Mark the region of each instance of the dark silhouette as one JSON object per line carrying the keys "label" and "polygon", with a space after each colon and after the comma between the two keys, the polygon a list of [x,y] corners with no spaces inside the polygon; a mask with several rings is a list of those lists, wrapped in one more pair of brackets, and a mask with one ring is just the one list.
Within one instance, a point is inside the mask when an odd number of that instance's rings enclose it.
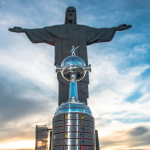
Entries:
{"label": "dark silhouette", "polygon": [[[82,58],[86,63],[88,66],[87,49],[87,45],[90,45],[96,43],[103,42],[107,42],[111,41],[114,36],[115,32],[116,31],[120,31],[125,30],[131,28],[131,25],[127,25],[125,24],[117,26],[119,27],[105,28],[95,28],[83,25],[77,25],[77,21],[76,10],[74,7],[68,7],[66,11],[65,20],[65,24],[46,27],[37,29],[24,29],[20,27],[18,27],[10,28],[9,31],[20,33],[26,33],[27,37],[29,38],[31,42],[36,43],[46,43],[55,46],[55,66],[56,64],[60,65],[63,60],[67,57],[70,56],[70,51],[72,48],[72,46],[76,46],[74,47],[80,46],[78,50],[76,51],[76,55]],[[59,106],[62,102],[66,102],[68,100],[69,92],[69,82],[65,81],[59,72],[57,76],[57,77],[59,84],[59,99],[58,104]],[[85,77],[79,82],[78,83],[78,89],[79,99],[81,102],[85,102],[86,105],[88,96],[89,98],[88,91],[89,77],[88,72]]]}

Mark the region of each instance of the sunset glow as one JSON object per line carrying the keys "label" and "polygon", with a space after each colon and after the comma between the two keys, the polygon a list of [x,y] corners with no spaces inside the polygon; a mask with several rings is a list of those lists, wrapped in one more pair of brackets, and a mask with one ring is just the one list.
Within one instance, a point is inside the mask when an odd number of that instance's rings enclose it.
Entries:
{"label": "sunset glow", "polygon": [[26,149],[30,148],[34,148],[35,146],[35,140],[29,140],[27,141],[18,141],[12,142],[1,144],[0,145],[0,149],[21,149],[26,148]]}

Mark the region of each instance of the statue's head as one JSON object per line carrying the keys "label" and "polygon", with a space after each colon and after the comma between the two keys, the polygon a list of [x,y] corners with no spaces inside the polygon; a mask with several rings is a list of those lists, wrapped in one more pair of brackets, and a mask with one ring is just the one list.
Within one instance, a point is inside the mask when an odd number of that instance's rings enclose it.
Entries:
{"label": "statue's head", "polygon": [[73,7],[71,6],[67,8],[66,11],[65,20],[65,24],[77,24],[77,22],[76,9]]}

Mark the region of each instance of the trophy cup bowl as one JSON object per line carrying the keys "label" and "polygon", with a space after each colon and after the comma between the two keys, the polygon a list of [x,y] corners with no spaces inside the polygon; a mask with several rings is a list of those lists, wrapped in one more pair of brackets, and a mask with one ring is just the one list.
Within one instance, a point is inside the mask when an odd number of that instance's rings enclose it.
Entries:
{"label": "trophy cup bowl", "polygon": [[84,77],[86,73],[86,71],[90,71],[91,73],[91,65],[87,66],[86,65],[85,61],[81,58],[77,56],[70,56],[65,59],[63,61],[60,66],[60,68],[57,64],[56,68],[56,72],[62,71],[61,72],[61,73],[65,80],[66,79],[68,81],[72,82],[76,82],[82,80]]}

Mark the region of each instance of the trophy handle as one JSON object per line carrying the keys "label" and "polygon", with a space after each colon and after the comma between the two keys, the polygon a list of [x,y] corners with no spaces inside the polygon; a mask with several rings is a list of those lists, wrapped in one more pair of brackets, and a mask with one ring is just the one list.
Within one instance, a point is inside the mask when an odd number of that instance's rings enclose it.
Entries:
{"label": "trophy handle", "polygon": [[56,73],[63,71],[62,70],[62,69],[57,63],[56,65]]}
{"label": "trophy handle", "polygon": [[89,64],[89,65],[85,67],[85,70],[91,72],[91,64]]}

